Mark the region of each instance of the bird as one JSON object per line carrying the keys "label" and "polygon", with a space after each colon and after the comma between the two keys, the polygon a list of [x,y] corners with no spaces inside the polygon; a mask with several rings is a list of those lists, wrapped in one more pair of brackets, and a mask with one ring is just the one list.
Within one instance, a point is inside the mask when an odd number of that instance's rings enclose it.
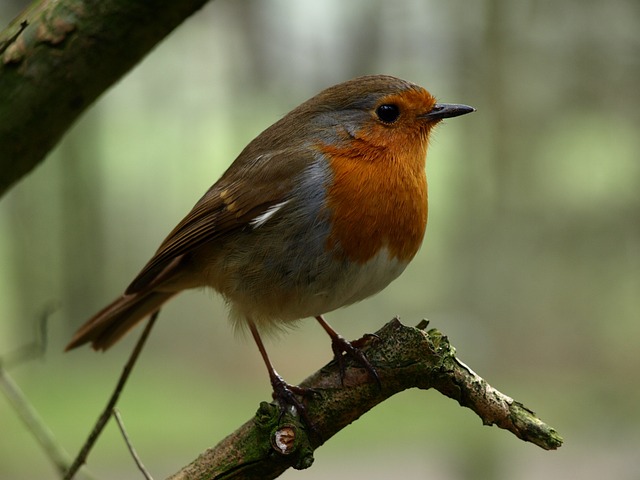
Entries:
{"label": "bird", "polygon": [[315,318],[330,337],[333,352],[338,362],[347,354],[362,364],[379,383],[376,371],[355,343],[347,342],[323,317],[328,313],[376,294],[402,273],[421,247],[427,224],[428,202],[425,166],[430,133],[441,120],[475,112],[469,105],[440,103],[424,88],[388,74],[358,77],[330,87],[296,107],[252,140],[163,242],[120,297],[94,315],[77,330],[65,350],[90,343],[94,350],[107,350],[143,319],[158,311],[162,305],[183,290],[204,287],[217,291],[225,299],[233,325],[250,331],[267,368],[275,400],[303,411],[305,407],[296,397],[302,390],[285,382],[275,369],[262,342],[262,335],[307,318]]}

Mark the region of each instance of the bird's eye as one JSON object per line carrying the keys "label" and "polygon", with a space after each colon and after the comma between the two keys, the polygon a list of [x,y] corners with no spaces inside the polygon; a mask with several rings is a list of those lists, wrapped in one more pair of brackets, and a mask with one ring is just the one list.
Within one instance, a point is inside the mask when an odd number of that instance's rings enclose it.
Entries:
{"label": "bird's eye", "polygon": [[398,106],[394,104],[383,104],[378,106],[375,112],[378,118],[384,123],[391,124],[395,122],[399,118],[400,114],[400,110]]}

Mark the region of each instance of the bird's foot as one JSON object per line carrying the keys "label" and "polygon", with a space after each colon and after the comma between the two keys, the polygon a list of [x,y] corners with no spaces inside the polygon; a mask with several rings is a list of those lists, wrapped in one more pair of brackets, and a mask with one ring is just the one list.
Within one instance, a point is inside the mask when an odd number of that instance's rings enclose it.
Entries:
{"label": "bird's foot", "polygon": [[364,368],[376,382],[379,388],[381,388],[381,383],[375,367],[371,363],[361,349],[365,345],[373,339],[380,338],[374,334],[365,334],[362,338],[349,342],[337,333],[335,336],[332,336],[332,350],[334,354],[334,358],[339,367],[341,383],[344,384],[344,379],[346,371],[345,358],[347,356],[351,357],[353,360]]}
{"label": "bird's foot", "polygon": [[299,415],[305,424],[311,430],[322,442],[322,438],[316,426],[309,417],[307,409],[304,403],[297,397],[307,398],[315,395],[319,395],[319,392],[313,389],[288,384],[278,375],[276,374],[271,377],[271,383],[273,390],[272,397],[279,404],[281,411],[281,416],[288,411],[294,415]]}

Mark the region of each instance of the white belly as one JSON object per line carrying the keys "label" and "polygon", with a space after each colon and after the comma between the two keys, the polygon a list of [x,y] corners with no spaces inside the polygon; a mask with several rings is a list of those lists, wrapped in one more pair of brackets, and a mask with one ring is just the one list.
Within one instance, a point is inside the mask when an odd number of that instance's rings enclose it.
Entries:
{"label": "white belly", "polygon": [[267,330],[305,318],[317,316],[357,302],[377,293],[383,289],[403,272],[407,264],[389,256],[385,248],[364,264],[334,261],[309,284],[298,284],[294,291],[281,291],[274,285],[270,290],[268,297],[257,295],[242,296],[235,298],[228,298],[230,307],[230,317],[236,324],[241,325],[249,318],[263,330]]}

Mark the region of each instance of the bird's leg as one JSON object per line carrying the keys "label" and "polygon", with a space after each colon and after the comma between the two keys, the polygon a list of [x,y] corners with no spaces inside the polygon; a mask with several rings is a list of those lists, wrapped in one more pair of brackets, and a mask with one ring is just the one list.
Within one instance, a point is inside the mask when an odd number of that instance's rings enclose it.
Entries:
{"label": "bird's leg", "polygon": [[337,332],[326,322],[322,316],[316,316],[315,318],[331,338],[334,357],[338,364],[340,371],[341,382],[344,383],[345,370],[344,355],[350,356],[366,370],[381,388],[381,384],[376,370],[359,347],[371,338],[376,338],[376,335],[368,334],[362,338],[353,342],[349,342]]}
{"label": "bird's leg", "polygon": [[298,400],[295,394],[306,396],[315,393],[312,389],[307,389],[286,383],[280,375],[276,371],[269,358],[256,326],[252,321],[249,321],[249,328],[256,343],[268,371],[270,380],[273,390],[273,397],[281,407],[283,414],[287,405],[295,408],[304,421],[311,429],[315,431],[315,427],[308,416],[306,408],[302,402]]}

